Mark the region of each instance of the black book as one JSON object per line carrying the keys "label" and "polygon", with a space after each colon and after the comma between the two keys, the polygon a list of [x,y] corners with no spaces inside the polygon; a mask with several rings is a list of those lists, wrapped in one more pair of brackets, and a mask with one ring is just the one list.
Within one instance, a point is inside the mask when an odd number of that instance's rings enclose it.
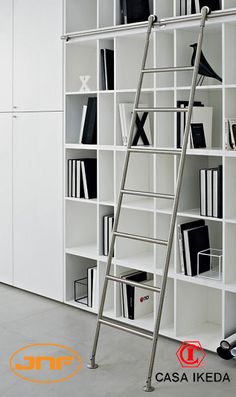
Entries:
{"label": "black book", "polygon": [[220,218],[222,218],[223,214],[223,185],[222,181],[223,177],[223,169],[222,165],[219,165],[217,169],[213,169],[213,217]]}
{"label": "black book", "polygon": [[[177,148],[181,148],[182,146],[184,132],[185,128],[186,120],[186,114],[183,112],[178,112],[177,115]],[[184,100],[178,100],[177,103],[177,108],[186,107],[188,107],[189,102]],[[195,101],[194,104],[195,107],[199,106],[201,107],[205,106],[199,101]]]}
{"label": "black book", "polygon": [[191,135],[193,148],[206,148],[206,143],[204,131],[204,127],[202,123],[192,123],[191,126]]}
{"label": "black book", "polygon": [[114,90],[114,51],[109,49],[101,49],[101,53],[102,73],[102,89],[105,90]]}
{"label": "black book", "polygon": [[97,98],[95,97],[89,97],[88,99],[86,116],[85,121],[83,132],[82,143],[85,144],[96,144],[97,142]]}
{"label": "black book", "polygon": [[[187,274],[190,276],[196,276],[198,272],[197,270],[198,260],[198,253],[205,250],[210,249],[209,233],[208,226],[202,226],[197,228],[189,229],[184,231],[184,240],[186,259]],[[199,265],[199,274],[210,270],[210,257],[206,255],[207,256],[202,256]]]}
{"label": "black book", "polygon": [[85,159],[81,160],[81,164],[82,176],[83,184],[84,196],[86,199],[90,199],[97,198],[97,159],[91,158],[89,159]]}
{"label": "black book", "polygon": [[[127,295],[128,313],[128,318],[132,320],[134,320],[134,305],[135,291],[135,287],[127,285],[126,287],[127,289]],[[126,278],[126,279],[131,281],[140,282],[147,280],[147,273],[141,271],[127,277]]]}
{"label": "black book", "polygon": [[199,221],[194,221],[178,225],[179,236],[178,237],[179,241],[180,257],[181,265],[183,271],[186,276],[187,274],[186,255],[184,240],[184,231],[187,230],[200,227],[205,226],[205,221],[203,220],[197,220]]}
{"label": "black book", "polygon": [[121,0],[121,23],[133,23],[140,22],[148,20],[150,13],[149,0]]}
{"label": "black book", "polygon": [[201,11],[202,7],[207,6],[209,7],[211,11],[221,10],[219,9],[221,9],[220,0],[198,0],[199,2],[200,9]]}

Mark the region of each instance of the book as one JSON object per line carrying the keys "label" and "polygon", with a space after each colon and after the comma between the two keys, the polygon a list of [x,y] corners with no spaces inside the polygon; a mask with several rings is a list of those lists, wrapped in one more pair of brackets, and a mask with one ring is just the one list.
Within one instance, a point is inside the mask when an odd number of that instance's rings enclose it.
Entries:
{"label": "book", "polygon": [[186,230],[195,228],[200,227],[205,225],[205,221],[203,220],[197,220],[199,221],[194,221],[178,225],[178,235],[179,247],[180,257],[180,261],[182,272],[183,274],[187,275],[186,256],[185,252],[184,237],[184,231]]}
{"label": "book", "polygon": [[[208,226],[205,225],[200,227],[184,230],[184,241],[186,256],[186,262],[187,274],[190,276],[196,276],[198,272],[197,270],[198,253],[202,251],[210,248],[209,235]],[[204,261],[200,261],[199,266],[199,274],[210,270],[210,256],[205,256]]]}
{"label": "book", "polygon": [[200,172],[200,215],[203,216],[207,216],[207,184],[206,169],[200,169],[199,174]]}
{"label": "book", "polygon": [[73,159],[75,160],[72,160],[72,188],[71,197],[75,198],[76,196],[76,164],[77,160]]}
{"label": "book", "polygon": [[97,142],[97,98],[95,97],[89,97],[88,99],[85,119],[83,131],[82,142],[84,144],[96,144]]}
{"label": "book", "polygon": [[97,198],[97,159],[91,158],[87,158],[89,159],[82,159],[81,162],[82,177],[83,183],[84,192],[84,196],[86,199],[90,199]]}
{"label": "book", "polygon": [[72,197],[72,165],[73,161],[74,160],[70,159],[68,161],[68,197]]}
{"label": "book", "polygon": [[[177,112],[177,148],[182,148],[186,122],[186,114],[183,112]],[[188,107],[189,102],[184,100],[178,100],[177,103],[177,108],[183,108]],[[197,101],[194,102],[194,107],[204,107],[204,106],[201,102]]]}
{"label": "book", "polygon": [[[141,318],[149,313],[153,312],[153,292],[147,290],[142,288],[134,287],[134,314],[133,318],[134,320],[140,318]],[[151,280],[146,280],[141,283],[143,284],[149,285],[153,286],[153,279],[149,279]]]}
{"label": "book", "polygon": [[212,133],[213,113],[213,109],[212,107],[204,106],[194,106],[192,116],[191,123],[196,124],[203,124],[204,133],[206,144],[206,148],[212,148]]}
{"label": "book", "polygon": [[87,276],[88,290],[87,305],[94,308],[97,302],[97,268],[95,267],[91,267],[87,269]]}
{"label": "book", "polygon": [[[132,320],[134,320],[135,312],[135,307],[134,309],[135,301],[135,287],[128,285],[126,285],[127,298],[128,312],[128,318]],[[142,282],[146,280],[147,280],[147,273],[145,272],[140,271],[135,274],[127,277],[125,278],[128,280],[138,282]]]}
{"label": "book", "polygon": [[223,188],[222,184],[223,170],[222,164],[217,167],[219,168],[213,169],[213,203],[212,216],[218,218],[222,218],[223,214]]}
{"label": "book", "polygon": [[84,193],[82,177],[81,166],[81,160],[76,160],[76,198],[82,198],[84,197]]}
{"label": "book", "polygon": [[102,89],[105,90],[114,90],[114,51],[110,49],[101,49],[101,61],[102,69],[101,67],[102,77]]}
{"label": "book", "polygon": [[[128,309],[127,290],[127,285],[125,284],[121,284],[120,282],[120,288],[121,306],[121,311],[122,315],[124,318],[128,318]],[[121,274],[120,277],[125,279],[131,276],[133,276],[141,272],[138,271],[130,270],[131,271],[127,271]]]}
{"label": "book", "polygon": [[94,267],[93,270],[93,277],[92,294],[92,306],[95,310],[97,307],[98,301],[97,284],[97,267]]}
{"label": "book", "polygon": [[85,122],[87,109],[87,105],[83,105],[82,111],[81,122],[80,128],[79,141],[78,143],[81,144],[82,142],[83,137],[84,129]]}
{"label": "book", "polygon": [[212,217],[213,215],[213,169],[207,169],[206,173],[207,185],[207,215],[208,217]]}
{"label": "book", "polygon": [[219,0],[198,0],[199,2],[199,7],[201,11],[202,7],[207,6],[209,7],[211,11],[213,11],[220,10],[221,8],[221,1]]}
{"label": "book", "polygon": [[204,127],[202,123],[192,123],[191,126],[191,135],[192,147],[195,148],[206,148],[206,143],[204,131]]}
{"label": "book", "polygon": [[150,13],[149,0],[121,0],[120,4],[121,6],[121,22],[122,24],[131,23],[135,23],[144,21],[148,20]]}
{"label": "book", "polygon": [[103,218],[103,255],[106,256],[109,254],[109,249],[111,242],[112,231],[113,227],[114,219],[114,215],[112,214],[110,215],[105,215]]}
{"label": "book", "polygon": [[[136,128],[134,134],[133,145],[141,145],[145,144],[150,146],[152,142],[151,135],[150,122],[149,115],[142,112],[137,113],[138,120],[136,120]],[[120,103],[119,108],[121,128],[122,139],[123,145],[127,145],[132,117],[133,111],[133,103]],[[140,104],[139,107],[148,107],[144,104]],[[140,125],[141,122],[141,127]]]}

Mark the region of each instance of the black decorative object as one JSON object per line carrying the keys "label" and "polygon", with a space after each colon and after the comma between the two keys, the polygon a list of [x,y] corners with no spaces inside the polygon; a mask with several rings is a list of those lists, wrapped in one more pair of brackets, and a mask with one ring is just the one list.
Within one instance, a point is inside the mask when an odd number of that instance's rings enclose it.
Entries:
{"label": "black decorative object", "polygon": [[[202,51],[201,54],[199,69],[199,73],[201,76],[198,82],[198,84],[202,85],[204,78],[207,77],[213,78],[221,82],[222,82],[222,78],[214,71],[206,59]],[[191,61],[191,66],[194,66],[195,62],[196,55],[197,49],[197,43],[195,43],[189,46],[193,48],[193,53]]]}

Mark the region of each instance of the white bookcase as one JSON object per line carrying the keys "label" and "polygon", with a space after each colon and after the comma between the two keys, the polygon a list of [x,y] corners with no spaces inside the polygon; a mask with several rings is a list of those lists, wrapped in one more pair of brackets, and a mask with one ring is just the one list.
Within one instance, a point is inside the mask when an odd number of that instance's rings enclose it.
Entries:
{"label": "white bookcase", "polygon": [[[102,254],[102,220],[104,215],[112,213],[116,208],[125,150],[122,145],[119,106],[120,102],[133,102],[136,88],[145,37],[146,25],[141,23],[119,29],[120,17],[119,0],[66,0],[65,34],[85,30],[94,30],[65,43],[65,107],[66,111],[65,124],[65,303],[86,310],[97,312],[97,308],[92,309],[75,302],[73,298],[73,281],[86,275],[86,268],[97,264],[98,272],[98,294],[100,299],[107,260]],[[205,218],[210,231],[211,247],[223,249],[223,282],[182,275],[180,266],[177,229],[175,235],[161,330],[162,335],[180,340],[200,340],[205,348],[214,352],[221,338],[236,330],[236,271],[235,260],[236,222],[236,189],[235,184],[236,152],[224,150],[224,120],[228,117],[236,117],[236,8],[235,16],[212,19],[207,23],[203,50],[212,65],[223,78],[223,85],[212,79],[205,79],[203,86],[197,88],[196,99],[214,108],[213,125],[213,149],[189,149],[186,165],[177,223],[200,219],[198,176],[199,169],[223,164],[224,198],[224,219]],[[155,30],[152,39],[148,65],[154,67],[190,64],[192,51],[189,45],[196,41],[199,28],[199,21],[180,22]],[[163,239],[167,238],[171,214],[171,203],[154,199],[137,199],[126,197],[122,212],[119,230]],[[175,193],[178,164],[178,157],[151,156],[135,154],[129,170],[127,187],[167,193]],[[113,273],[117,276],[129,268],[153,272],[156,283],[160,285],[165,254],[165,248],[132,241],[118,239],[113,262]],[[177,76],[170,74],[146,77],[141,103],[158,106],[175,106],[177,99],[188,99],[190,84],[190,75],[184,73]],[[98,163],[98,199],[92,200],[67,198],[67,159],[96,156]],[[89,96],[98,96],[98,145],[78,145],[82,108]],[[153,313],[134,321],[122,318],[121,314],[119,285],[110,283],[105,308],[105,315],[152,331],[158,302],[158,295],[154,300]],[[154,145],[158,147],[176,147],[176,120],[174,115],[165,113],[150,116]],[[101,91],[101,73],[100,48],[114,48],[115,54],[115,91]],[[155,0],[150,2],[152,10],[160,19],[178,15],[177,0]],[[80,93],[80,75],[91,75],[89,86],[92,92]],[[222,8],[227,9],[235,6],[234,0],[223,0]],[[101,33],[98,28],[113,27]]]}

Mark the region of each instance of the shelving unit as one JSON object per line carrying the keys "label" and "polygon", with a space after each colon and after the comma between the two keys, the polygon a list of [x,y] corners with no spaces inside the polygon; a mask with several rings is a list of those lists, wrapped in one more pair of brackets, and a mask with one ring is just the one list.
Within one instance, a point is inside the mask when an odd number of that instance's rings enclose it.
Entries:
{"label": "shelving unit", "polygon": [[[82,274],[84,263],[92,261],[98,266],[98,290],[100,299],[107,258],[102,255],[102,216],[115,212],[125,150],[122,146],[119,103],[133,102],[141,59],[146,28],[144,23],[120,27],[119,0],[66,0],[66,34],[89,29],[93,30],[65,43],[66,58],[65,73],[65,176],[68,158],[96,157],[98,162],[98,199],[92,200],[66,198],[65,188],[65,303],[87,310],[86,306],[75,303],[71,292],[74,279]],[[212,247],[223,249],[223,282],[186,276],[181,273],[177,232],[174,241],[161,331],[161,335],[180,340],[199,339],[205,348],[214,351],[220,340],[236,328],[235,308],[236,300],[236,273],[234,261],[234,244],[236,237],[236,212],[235,207],[236,189],[232,182],[235,178],[236,162],[236,152],[226,151],[224,147],[224,120],[228,117],[236,117],[236,52],[234,43],[236,39],[236,9],[234,15],[209,20],[207,24],[203,50],[212,65],[223,78],[223,85],[212,79],[205,79],[203,86],[197,88],[196,99],[214,108],[213,121],[213,149],[189,149],[188,153],[177,223],[181,223],[204,218],[209,228]],[[196,41],[199,25],[198,20],[185,22],[181,20],[173,25],[168,24],[160,29],[154,29],[148,66],[155,67],[190,64],[192,49],[188,46]],[[125,198],[119,230],[166,239],[172,208],[171,202],[154,199],[142,199],[129,196]],[[135,154],[128,174],[127,185],[130,189],[155,191],[174,194],[179,161],[177,157],[148,156]],[[153,274],[158,286],[161,281],[165,249],[133,241],[118,240],[113,261],[114,274],[118,275],[129,269],[143,270]],[[147,77],[144,84],[145,89],[140,103],[157,106],[175,106],[177,99],[188,99],[190,84],[190,75],[182,73],[177,76],[168,73],[163,76]],[[224,212],[223,219],[200,217],[199,202],[198,173],[200,168],[215,166],[223,163],[224,199]],[[98,96],[98,145],[78,145],[82,107],[90,96]],[[153,145],[157,147],[176,148],[176,118],[171,114],[150,115]],[[101,73],[100,48],[113,48],[115,52],[115,89],[111,91],[101,91]],[[110,285],[104,315],[126,322],[131,321],[121,317],[119,284]],[[169,18],[179,13],[174,0],[155,0],[150,2],[153,12],[161,18]],[[144,329],[152,330],[159,296],[155,296],[152,314],[131,323]],[[79,91],[81,74],[91,75],[89,82],[90,92],[83,93]],[[223,10],[235,6],[231,0],[223,0]],[[98,29],[109,27],[107,33]],[[87,308],[96,313],[96,309]]]}

